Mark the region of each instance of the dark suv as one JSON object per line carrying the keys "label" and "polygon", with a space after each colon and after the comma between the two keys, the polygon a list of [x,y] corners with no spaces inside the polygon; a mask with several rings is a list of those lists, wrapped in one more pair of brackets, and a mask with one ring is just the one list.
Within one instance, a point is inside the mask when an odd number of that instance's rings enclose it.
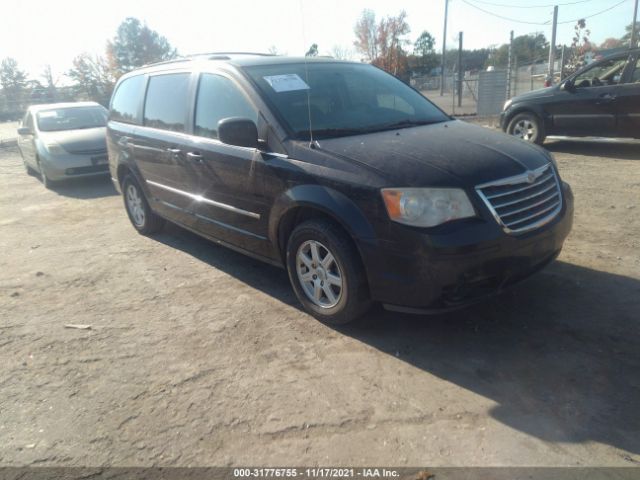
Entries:
{"label": "dark suv", "polygon": [[211,54],[145,67],[120,78],[111,102],[107,139],[111,172],[133,226],[142,234],[156,232],[166,219],[226,246],[287,269],[295,293],[308,312],[323,321],[336,324],[356,319],[375,301],[391,309],[416,312],[440,311],[465,305],[530,275],[557,257],[572,224],[573,198],[569,186],[561,181],[552,155],[539,147],[484,128],[453,120],[412,88],[372,65],[318,58],[312,59],[245,54]]}
{"label": "dark suv", "polygon": [[534,91],[519,95],[506,102],[501,117],[501,126],[505,132],[527,141],[542,144],[548,135],[617,137],[640,138],[640,48],[610,56],[589,65],[555,86]]}

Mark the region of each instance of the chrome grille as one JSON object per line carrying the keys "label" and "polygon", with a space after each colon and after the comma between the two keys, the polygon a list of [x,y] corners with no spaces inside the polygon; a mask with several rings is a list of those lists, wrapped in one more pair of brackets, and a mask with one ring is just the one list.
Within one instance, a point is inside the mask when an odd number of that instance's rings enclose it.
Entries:
{"label": "chrome grille", "polygon": [[495,218],[507,233],[522,233],[540,227],[554,218],[559,212],[562,206],[562,199],[558,179],[553,167],[549,164],[535,170],[526,172],[516,176],[502,179],[477,186],[476,190]]}

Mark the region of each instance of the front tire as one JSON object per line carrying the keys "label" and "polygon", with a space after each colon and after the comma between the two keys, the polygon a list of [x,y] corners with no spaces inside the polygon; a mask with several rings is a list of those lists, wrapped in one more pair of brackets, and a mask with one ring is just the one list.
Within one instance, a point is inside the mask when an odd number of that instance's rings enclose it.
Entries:
{"label": "front tire", "polygon": [[544,126],[539,117],[534,114],[529,112],[526,112],[515,115],[508,124],[507,131],[508,134],[516,137],[528,142],[543,145],[545,138]]}
{"label": "front tire", "polygon": [[46,171],[43,167],[40,161],[38,159],[38,163],[40,178],[43,185],[46,189],[53,190],[58,184],[58,183],[52,180],[47,176]]}
{"label": "front tire", "polygon": [[122,187],[123,197],[126,211],[131,222],[134,227],[140,234],[149,235],[160,231],[164,225],[164,220],[152,211],[143,192],[135,178],[130,174],[123,179]]}
{"label": "front tire", "polygon": [[298,299],[309,313],[322,322],[331,325],[341,325],[354,321],[368,310],[371,304],[364,271],[358,252],[347,234],[336,224],[324,219],[315,219],[304,222],[295,228],[289,238],[286,254],[286,263],[291,284]]}

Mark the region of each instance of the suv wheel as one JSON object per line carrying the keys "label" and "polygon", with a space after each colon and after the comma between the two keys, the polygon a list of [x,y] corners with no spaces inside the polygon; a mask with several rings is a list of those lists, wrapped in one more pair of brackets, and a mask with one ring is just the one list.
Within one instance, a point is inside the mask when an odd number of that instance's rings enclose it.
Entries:
{"label": "suv wheel", "polygon": [[132,224],[137,231],[144,235],[154,234],[163,228],[164,220],[152,211],[138,183],[133,176],[129,174],[124,179],[122,185],[122,189],[125,207],[129,218]]}
{"label": "suv wheel", "polygon": [[289,277],[296,295],[307,311],[322,322],[332,325],[346,324],[358,318],[368,309],[371,303],[369,297],[363,268],[359,259],[359,255],[350,239],[341,228],[326,220],[309,220],[297,226],[292,233],[287,244],[286,260]]}
{"label": "suv wheel", "polygon": [[525,112],[514,116],[509,123],[507,129],[507,133],[526,141],[540,145],[544,142],[545,136],[544,128],[539,118],[532,113]]}

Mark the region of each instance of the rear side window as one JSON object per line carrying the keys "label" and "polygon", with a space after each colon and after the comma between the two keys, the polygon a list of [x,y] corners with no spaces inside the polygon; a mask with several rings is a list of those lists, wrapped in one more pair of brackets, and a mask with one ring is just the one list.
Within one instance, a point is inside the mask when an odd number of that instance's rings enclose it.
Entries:
{"label": "rear side window", "polygon": [[185,132],[185,122],[188,105],[188,90],[190,77],[190,73],[180,73],[178,74],[169,74],[154,76],[150,77],[147,92],[144,111],[144,125],[150,127],[179,132]]}
{"label": "rear side window", "polygon": [[145,77],[140,75],[126,79],[118,86],[111,103],[111,119],[128,123],[136,123],[138,108],[143,92]]}
{"label": "rear side window", "polygon": [[257,121],[257,113],[243,94],[232,81],[222,76],[211,74],[202,74],[198,88],[195,119],[195,135],[218,139],[217,127],[220,120],[231,117],[242,117]]}

